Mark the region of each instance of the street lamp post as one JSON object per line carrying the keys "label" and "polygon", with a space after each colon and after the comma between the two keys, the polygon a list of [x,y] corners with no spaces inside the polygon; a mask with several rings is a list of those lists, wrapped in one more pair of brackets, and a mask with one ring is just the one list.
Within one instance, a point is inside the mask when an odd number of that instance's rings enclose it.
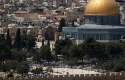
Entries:
{"label": "street lamp post", "polygon": [[64,72],[65,72],[63,69],[62,73],[63,71],[63,75],[64,77]]}
{"label": "street lamp post", "polygon": [[57,76],[58,74],[58,64],[57,66]]}
{"label": "street lamp post", "polygon": [[82,69],[82,74],[83,72],[83,67]]}
{"label": "street lamp post", "polygon": [[89,73],[89,68],[88,70],[88,75]]}

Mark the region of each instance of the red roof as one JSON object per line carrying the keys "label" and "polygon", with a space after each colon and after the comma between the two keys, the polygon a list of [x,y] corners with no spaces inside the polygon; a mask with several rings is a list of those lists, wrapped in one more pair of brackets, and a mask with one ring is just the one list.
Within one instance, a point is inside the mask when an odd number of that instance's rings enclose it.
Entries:
{"label": "red roof", "polygon": [[51,17],[53,15],[46,14],[45,15],[41,15],[41,17]]}
{"label": "red roof", "polygon": [[19,10],[13,13],[18,14],[26,14],[30,12],[24,11]]}
{"label": "red roof", "polygon": [[2,9],[1,10],[0,8],[0,13],[2,13],[6,11]]}
{"label": "red roof", "polygon": [[60,15],[58,15],[54,17],[58,18],[68,18],[68,16]]}

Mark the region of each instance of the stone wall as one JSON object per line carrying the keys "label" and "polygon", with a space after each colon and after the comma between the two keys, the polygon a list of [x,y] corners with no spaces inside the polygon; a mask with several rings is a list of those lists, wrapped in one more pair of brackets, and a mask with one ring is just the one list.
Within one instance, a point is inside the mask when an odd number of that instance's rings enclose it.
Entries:
{"label": "stone wall", "polygon": [[108,73],[106,74],[95,74],[87,75],[89,74],[83,75],[66,75],[62,76],[64,75],[54,76],[40,76],[42,77],[38,76],[36,76],[32,77],[34,76],[22,77],[18,77],[14,78],[4,79],[0,78],[0,80],[125,80],[125,73],[109,73],[111,74]]}

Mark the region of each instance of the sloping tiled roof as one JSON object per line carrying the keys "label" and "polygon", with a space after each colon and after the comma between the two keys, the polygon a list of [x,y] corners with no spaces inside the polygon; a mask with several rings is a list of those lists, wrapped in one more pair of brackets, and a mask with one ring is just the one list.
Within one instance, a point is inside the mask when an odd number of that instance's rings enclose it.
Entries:
{"label": "sloping tiled roof", "polygon": [[0,8],[0,13],[2,13],[6,11],[2,9],[1,10]]}
{"label": "sloping tiled roof", "polygon": [[54,17],[58,18],[68,18],[68,16],[60,15],[58,15]]}
{"label": "sloping tiled roof", "polygon": [[18,10],[13,13],[18,14],[26,14],[30,12]]}

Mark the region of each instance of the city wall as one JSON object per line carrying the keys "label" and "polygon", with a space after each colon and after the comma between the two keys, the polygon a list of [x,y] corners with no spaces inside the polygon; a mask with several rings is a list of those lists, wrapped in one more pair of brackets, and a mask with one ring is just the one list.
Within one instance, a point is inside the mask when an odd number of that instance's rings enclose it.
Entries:
{"label": "city wall", "polygon": [[125,73],[109,73],[111,74],[108,73],[106,74],[95,74],[87,75],[89,74],[85,75],[66,75],[62,76],[64,75],[56,76],[43,76],[39,77],[41,76],[37,76],[33,77],[35,76],[22,77],[10,78],[4,79],[0,78],[0,80],[125,80]]}

